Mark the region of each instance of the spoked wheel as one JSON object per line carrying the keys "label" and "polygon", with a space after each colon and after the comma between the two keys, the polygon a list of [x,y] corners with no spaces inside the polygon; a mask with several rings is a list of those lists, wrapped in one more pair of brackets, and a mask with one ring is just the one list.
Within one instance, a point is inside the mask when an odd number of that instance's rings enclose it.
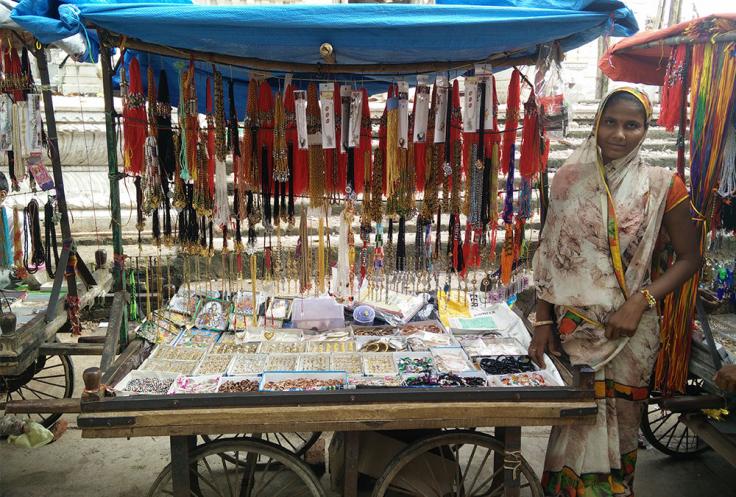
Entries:
{"label": "spoked wheel", "polygon": [[[372,497],[414,496],[419,497],[502,497],[504,493],[504,448],[502,442],[491,436],[483,433],[463,430],[458,430],[430,436],[407,447],[395,456],[377,482]],[[520,458],[518,470],[520,485],[520,495],[524,497],[543,497],[543,492],[539,480],[530,466],[524,458]]]}
{"label": "spoked wheel", "polygon": [[[682,459],[692,457],[708,449],[708,446],[683,423],[679,421],[680,414],[672,412],[660,406],[660,401],[662,397],[659,392],[652,391],[647,412],[642,416],[641,429],[644,436],[649,443],[659,451],[672,457]],[[686,395],[699,395],[703,392],[701,379],[695,378],[690,378],[686,387]]]}
{"label": "spoked wheel", "polygon": [[[43,400],[67,398],[72,398],[74,386],[74,370],[70,357],[63,355],[40,355],[34,363],[20,375],[14,376],[0,376],[0,397],[6,401],[17,400]],[[35,414],[27,415],[33,420],[48,428],[61,417],[61,413],[53,414]]]}
{"label": "spoked wheel", "polygon": [[[224,439],[199,446],[191,454],[190,479],[192,497],[326,497],[316,477],[305,463],[286,450],[272,443],[257,439],[240,438],[242,439]],[[170,463],[159,475],[148,493],[148,497],[172,496],[174,491]],[[264,463],[256,465],[254,461],[260,461]]]}
{"label": "spoked wheel", "polygon": [[[316,442],[321,437],[321,432],[295,432],[291,433],[265,433],[255,436],[251,434],[238,434],[204,435],[201,436],[205,443],[222,440],[232,439],[255,438],[260,438],[283,448],[298,457],[302,457]],[[260,460],[257,464],[263,464]]]}

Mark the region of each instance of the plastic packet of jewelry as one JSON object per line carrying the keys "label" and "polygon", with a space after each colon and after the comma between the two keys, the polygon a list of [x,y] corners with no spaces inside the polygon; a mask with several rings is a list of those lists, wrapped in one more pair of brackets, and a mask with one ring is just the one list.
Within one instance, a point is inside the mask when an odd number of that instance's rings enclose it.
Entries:
{"label": "plastic packet of jewelry", "polygon": [[298,369],[302,371],[326,371],[331,370],[330,361],[330,354],[307,353],[309,354],[301,354],[299,357]]}
{"label": "plastic packet of jewelry", "polygon": [[428,372],[423,373],[405,374],[401,375],[403,386],[408,387],[434,387],[439,386],[438,381],[436,376]]}
{"label": "plastic packet of jewelry", "polygon": [[195,328],[188,329],[182,330],[175,342],[174,345],[178,347],[197,347],[208,348],[217,341],[221,332],[208,330],[203,330]]}
{"label": "plastic packet of jewelry", "polygon": [[426,142],[426,137],[428,122],[429,105],[431,100],[430,87],[424,82],[420,82],[418,75],[417,86],[415,92],[414,115],[413,141],[416,143],[422,143]]}
{"label": "plastic packet of jewelry", "polygon": [[435,360],[435,366],[437,370],[441,372],[454,373],[468,371],[474,371],[475,369],[464,350],[460,347],[435,347],[430,350]]}
{"label": "plastic packet of jewelry", "polygon": [[334,96],[334,83],[321,83],[319,86],[320,106],[322,145],[322,149],[332,149],[336,148],[336,132],[335,119]]}
{"label": "plastic packet of jewelry", "polygon": [[350,374],[358,374],[362,373],[362,359],[360,354],[356,353],[334,353],[330,355],[330,369],[334,371],[344,371]]}
{"label": "plastic packet of jewelry", "polygon": [[351,93],[352,89],[350,85],[340,85],[339,89],[340,93],[339,97],[341,102],[340,109],[341,113],[339,121],[341,135],[340,136],[340,153],[342,154],[346,153],[350,137],[349,132],[351,104]]}
{"label": "plastic packet of jewelry", "polygon": [[398,331],[396,327],[392,326],[353,326],[353,332],[355,336],[392,336],[396,335]]}
{"label": "plastic packet of jewelry", "polygon": [[245,341],[263,341],[286,342],[298,342],[302,341],[302,330],[291,328],[287,329],[281,328],[260,327],[248,329],[245,333],[244,338]]}
{"label": "plastic packet of jewelry", "polygon": [[449,91],[449,82],[446,76],[442,76],[438,75],[435,84],[436,88],[435,115],[434,143],[444,143],[446,138],[446,132]]}
{"label": "plastic packet of jewelry", "polygon": [[284,353],[282,354],[269,354],[266,364],[266,371],[293,371],[297,370],[299,358],[299,354],[290,354]]}
{"label": "plastic packet of jewelry", "polygon": [[307,98],[306,91],[302,90],[294,90],[295,106],[295,115],[298,143],[298,148],[302,150],[307,150],[309,147],[306,110],[307,108]]}
{"label": "plastic packet of jewelry", "polygon": [[447,387],[483,387],[487,386],[487,376],[482,372],[463,372],[459,373],[442,373],[437,377],[437,381],[440,386]]}
{"label": "plastic packet of jewelry", "polygon": [[277,319],[282,320],[289,319],[291,311],[292,300],[276,297],[272,299],[266,312],[266,319]]}
{"label": "plastic packet of jewelry", "polygon": [[271,341],[261,342],[258,353],[272,354],[273,353],[285,353],[296,354],[306,352],[306,344],[302,342],[289,342]]}
{"label": "plastic packet of jewelry", "polygon": [[467,133],[473,133],[477,131],[478,127],[479,112],[478,91],[478,81],[476,77],[472,76],[464,77],[463,123],[463,131]]}
{"label": "plastic packet of jewelry", "polygon": [[409,130],[409,115],[408,106],[409,84],[405,81],[400,81],[397,83],[398,89],[398,128],[399,134],[398,139],[400,148],[404,149],[408,148]]}
{"label": "plastic packet of jewelry", "polygon": [[347,377],[349,385],[354,388],[374,388],[391,387],[393,388],[402,386],[402,379],[397,375],[370,376],[356,375],[351,375]]}
{"label": "plastic packet of jewelry", "polygon": [[209,393],[213,393],[217,391],[218,384],[220,379],[220,375],[194,376],[189,376],[179,375],[173,383],[168,393],[171,394],[186,394]]}
{"label": "plastic packet of jewelry", "polygon": [[483,356],[489,354],[489,350],[483,340],[479,338],[475,337],[469,337],[471,338],[459,339],[460,344],[465,351],[471,358],[475,356]]}
{"label": "plastic packet of jewelry", "polygon": [[314,353],[347,353],[356,351],[356,343],[352,340],[348,340],[344,341],[315,341],[306,343],[307,348],[307,352]]}
{"label": "plastic packet of jewelry", "polygon": [[47,191],[53,189],[55,185],[53,180],[44,164],[43,154],[39,151],[31,152],[26,161],[27,167],[35,181],[39,185],[43,191]]}
{"label": "plastic packet of jewelry", "polygon": [[524,355],[527,353],[527,349],[515,338],[489,338],[483,337],[482,339],[486,346],[489,352],[487,355]]}
{"label": "plastic packet of jewelry", "polygon": [[352,339],[352,331],[350,327],[345,327],[323,332],[310,330],[303,330],[303,339],[306,341],[346,341]]}
{"label": "plastic packet of jewelry", "polygon": [[227,370],[227,376],[256,375],[260,374],[265,370],[268,357],[266,354],[236,354],[233,358]]}
{"label": "plastic packet of jewelry", "polygon": [[389,354],[375,353],[365,353],[362,358],[363,360],[363,372],[367,375],[394,375],[398,373],[398,370],[393,355]]}
{"label": "plastic packet of jewelry", "polygon": [[195,325],[199,328],[209,330],[224,331],[227,327],[231,305],[233,305],[229,302],[220,300],[211,299],[201,302],[195,320]]}
{"label": "plastic packet of jewelry", "polygon": [[195,375],[226,374],[225,373],[235,353],[225,354],[219,354],[207,353],[200,361],[194,371]]}
{"label": "plastic packet of jewelry", "polygon": [[399,333],[402,335],[407,336],[415,334],[419,332],[430,333],[439,335],[447,333],[443,325],[439,321],[431,320],[427,321],[421,321],[413,322],[404,325],[399,328]]}
{"label": "plastic packet of jewelry", "polygon": [[153,351],[150,357],[157,359],[175,360],[198,361],[205,355],[206,349],[199,347],[191,347],[163,345],[158,345]]}
{"label": "plastic packet of jewelry", "polygon": [[358,352],[376,352],[380,353],[395,352],[407,350],[407,341],[402,337],[387,336],[385,337],[360,337],[356,338]]}
{"label": "plastic packet of jewelry", "polygon": [[361,91],[351,91],[350,96],[350,105],[348,141],[348,147],[359,147],[360,143],[362,123],[362,101],[363,95]]}
{"label": "plastic packet of jewelry", "polygon": [[4,152],[12,150],[12,134],[13,130],[12,117],[12,110],[13,102],[11,97],[6,94],[0,94],[0,151]]}
{"label": "plastic packet of jewelry", "polygon": [[38,93],[30,93],[25,96],[27,103],[27,117],[26,138],[25,143],[29,152],[40,152],[44,149],[43,142],[43,129],[41,107],[41,103],[42,95]]}

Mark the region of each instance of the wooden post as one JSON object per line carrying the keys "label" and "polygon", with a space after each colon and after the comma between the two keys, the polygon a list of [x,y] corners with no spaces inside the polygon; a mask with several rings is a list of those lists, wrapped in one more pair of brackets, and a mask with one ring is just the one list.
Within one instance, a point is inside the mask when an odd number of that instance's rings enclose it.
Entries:
{"label": "wooden post", "polygon": [[113,291],[118,292],[124,288],[123,278],[124,274],[123,248],[122,243],[119,183],[120,176],[118,171],[116,141],[115,119],[112,79],[111,52],[105,41],[101,41],[100,48],[100,54],[103,77],[103,84],[108,160],[108,171],[110,186],[110,201],[114,256],[113,261]]}
{"label": "wooden post", "polygon": [[61,288],[62,278],[66,275],[67,289],[67,295],[77,297],[76,275],[74,271],[67,273],[66,268],[70,251],[74,250],[69,219],[59,153],[58,138],[46,55],[45,50],[42,46],[34,51],[41,81],[47,132],[48,149],[51,161],[57,202],[59,210],[63,244],[62,252],[46,314],[46,323],[55,317],[56,307]]}
{"label": "wooden post", "polygon": [[[598,67],[597,71],[596,84],[596,99],[603,99],[608,90],[608,78]],[[598,40],[598,61],[604,55],[609,45],[609,40],[607,36],[601,36]]]}
{"label": "wooden post", "polygon": [[520,497],[521,455],[521,427],[506,427],[504,431],[504,447],[505,451],[503,465],[504,463],[504,497]]}

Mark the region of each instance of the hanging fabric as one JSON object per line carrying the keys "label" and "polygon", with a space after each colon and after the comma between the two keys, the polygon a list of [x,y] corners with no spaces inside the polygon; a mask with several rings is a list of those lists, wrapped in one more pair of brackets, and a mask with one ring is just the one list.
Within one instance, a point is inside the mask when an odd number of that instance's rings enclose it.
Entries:
{"label": "hanging fabric", "polygon": [[683,98],[687,85],[687,78],[685,65],[686,53],[688,49],[685,43],[672,47],[667,67],[661,92],[659,117],[657,123],[660,126],[664,127],[671,133],[680,120],[681,109]]}

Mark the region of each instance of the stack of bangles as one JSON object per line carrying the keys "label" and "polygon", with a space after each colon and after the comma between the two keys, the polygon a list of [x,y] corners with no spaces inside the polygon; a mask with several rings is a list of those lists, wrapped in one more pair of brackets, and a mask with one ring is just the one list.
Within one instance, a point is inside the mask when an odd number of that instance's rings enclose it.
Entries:
{"label": "stack of bangles", "polygon": [[491,375],[501,375],[528,372],[532,372],[536,370],[528,356],[498,356],[496,357],[485,357],[480,359],[478,364],[483,371]]}

